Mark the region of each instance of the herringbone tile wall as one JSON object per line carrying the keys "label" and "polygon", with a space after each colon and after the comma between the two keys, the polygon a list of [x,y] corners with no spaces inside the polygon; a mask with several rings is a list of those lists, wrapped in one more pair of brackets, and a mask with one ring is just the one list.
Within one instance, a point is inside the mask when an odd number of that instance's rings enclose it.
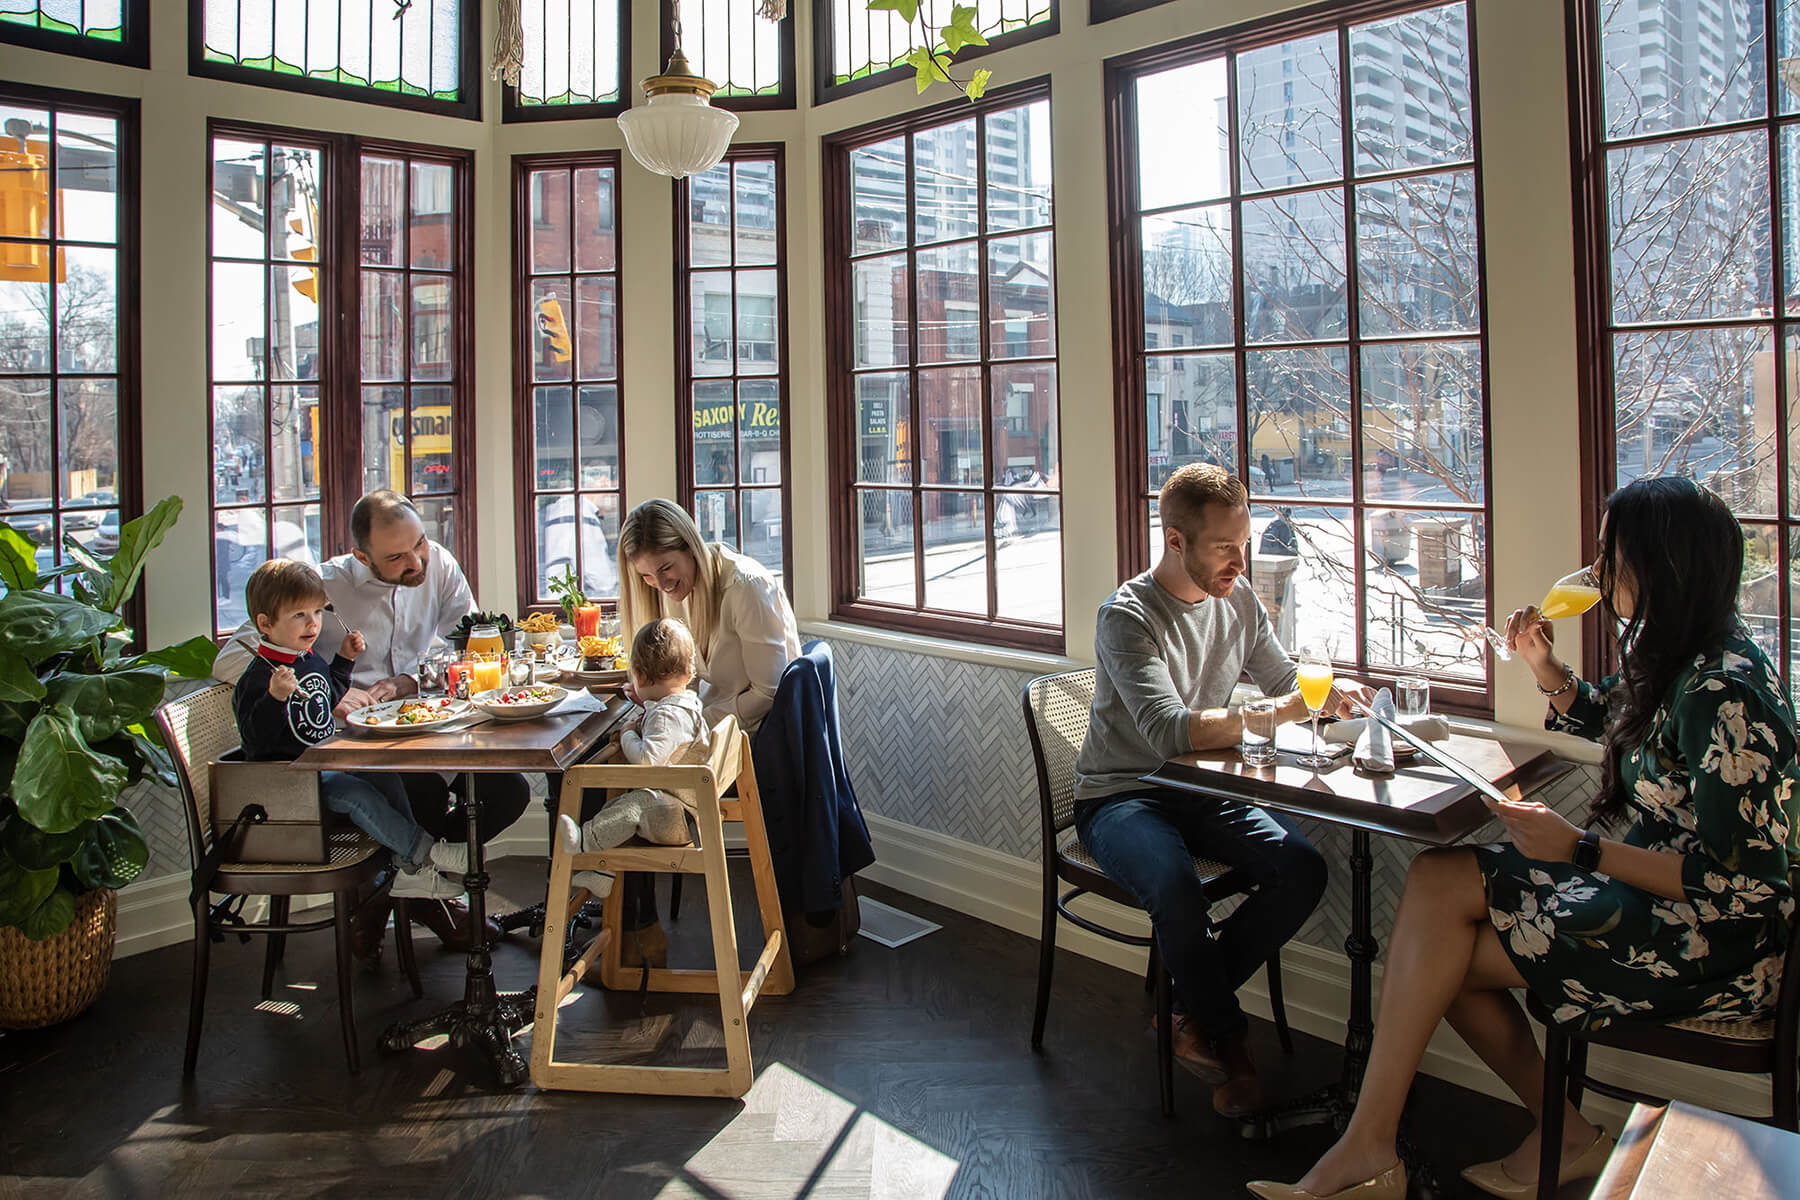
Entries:
{"label": "herringbone tile wall", "polygon": [[[841,731],[847,765],[864,810],[1030,861],[1039,862],[1040,847],[1035,778],[1020,705],[1020,694],[1031,673],[841,640],[831,646],[838,666]],[[1332,865],[1332,884],[1298,939],[1308,944],[1340,951],[1349,928],[1349,833],[1337,827],[1303,821],[1300,826]],[[1388,930],[1416,845],[1378,836],[1374,841],[1374,929]],[[1581,767],[1549,789],[1543,800],[1575,818],[1598,787],[1597,768]],[[1497,821],[1471,840],[1499,840]]]}
{"label": "herringbone tile wall", "polygon": [[1039,839],[1035,775],[1023,725],[1020,694],[1031,673],[841,640],[831,644],[837,666],[841,733],[847,766],[864,810],[1024,859],[1037,860]]}

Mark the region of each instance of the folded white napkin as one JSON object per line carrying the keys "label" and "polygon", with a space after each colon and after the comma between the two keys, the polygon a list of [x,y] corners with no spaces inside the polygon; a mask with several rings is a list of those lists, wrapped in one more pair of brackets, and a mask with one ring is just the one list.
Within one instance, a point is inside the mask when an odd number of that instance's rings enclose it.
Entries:
{"label": "folded white napkin", "polygon": [[[1359,722],[1365,727],[1356,742],[1352,757],[1354,765],[1367,771],[1386,774],[1394,771],[1394,753],[1390,731],[1378,722],[1365,719]],[[1377,692],[1371,707],[1372,711],[1391,720],[1396,715],[1391,694],[1386,687]]]}
{"label": "folded white napkin", "polygon": [[[1429,715],[1396,720],[1403,729],[1426,740],[1437,741],[1447,739],[1450,731],[1447,721],[1441,716]],[[1336,721],[1321,730],[1322,741],[1345,743],[1357,743],[1370,723],[1365,717]],[[1392,716],[1391,710],[1387,715]]]}

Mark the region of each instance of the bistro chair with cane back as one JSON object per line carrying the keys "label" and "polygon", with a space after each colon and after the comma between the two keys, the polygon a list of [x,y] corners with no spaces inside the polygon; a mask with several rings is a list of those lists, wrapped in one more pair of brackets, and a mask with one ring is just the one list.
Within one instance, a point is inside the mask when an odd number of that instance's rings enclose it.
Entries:
{"label": "bistro chair with cane back", "polygon": [[[1554,1023],[1549,1008],[1529,993],[1527,1008],[1545,1027],[1544,1103],[1540,1139],[1553,1151],[1561,1146],[1564,1112],[1560,1096],[1579,1108],[1585,1089],[1617,1099],[1661,1105],[1669,1098],[1649,1096],[1587,1075],[1587,1053],[1590,1046],[1608,1047],[1668,1060],[1745,1074],[1769,1074],[1771,1085],[1770,1113],[1765,1122],[1800,1134],[1800,914],[1790,924],[1775,1012],[1769,1020],[1736,1022],[1686,1019],[1665,1023],[1619,1020],[1598,1029],[1586,1031]],[[1553,1152],[1540,1155],[1538,1197],[1554,1198],[1560,1161]],[[1796,872],[1795,886],[1800,888],[1800,872]]]}
{"label": "bistro chair with cane back", "polygon": [[[713,728],[703,759],[664,767],[607,761],[569,767],[563,775],[559,813],[578,820],[584,789],[654,788],[675,794],[687,805],[698,838],[686,845],[657,845],[635,839],[611,850],[571,855],[558,846],[552,858],[534,1023],[531,1076],[537,1087],[603,1092],[731,1097],[743,1097],[753,1080],[747,1019],[761,994],[786,995],[794,989],[794,975],[747,735],[729,715]],[[719,997],[726,1067],[711,1068],[566,1061],[556,1059],[557,1021],[563,1001],[597,962],[604,987],[643,986],[652,991],[715,994]],[[711,969],[631,968],[619,962],[623,887],[614,887],[604,903],[601,930],[565,967],[564,940],[568,922],[590,895],[570,883],[575,870],[671,872],[705,877],[714,962]],[[723,823],[742,823],[765,940],[752,970],[741,972]],[[724,798],[735,782],[737,797]]]}
{"label": "bistro chair with cane back", "polygon": [[[1039,973],[1031,1046],[1041,1051],[1048,1012],[1059,916],[1101,937],[1150,950],[1147,983],[1156,991],[1159,1076],[1163,1115],[1173,1114],[1173,1071],[1172,982],[1159,957],[1153,938],[1116,930],[1071,909],[1072,901],[1089,894],[1141,911],[1138,901],[1104,872],[1082,845],[1074,828],[1074,764],[1087,732],[1096,672],[1085,669],[1031,679],[1023,691],[1024,716],[1038,778],[1042,836],[1043,875]],[[1195,857],[1194,867],[1210,904],[1248,891],[1244,878],[1222,864]],[[1271,1011],[1283,1051],[1292,1053],[1292,1043],[1282,995],[1279,959],[1272,956],[1266,966]]]}
{"label": "bistro chair with cane back", "polygon": [[[282,960],[288,934],[334,929],[341,1030],[350,1073],[357,1073],[360,1065],[353,1009],[350,919],[356,907],[357,890],[374,884],[388,857],[380,845],[353,826],[326,827],[321,863],[233,861],[233,852],[243,847],[244,819],[223,830],[213,828],[214,799],[213,787],[214,766],[234,760],[239,744],[230,684],[218,683],[163,704],[155,716],[172,760],[183,801],[194,868],[190,895],[195,925],[189,1020],[183,1074],[194,1074],[201,1036],[212,943],[234,933],[247,943],[251,934],[268,937],[260,996],[271,999],[275,971]],[[248,814],[261,812],[247,803],[285,788],[316,786],[316,775],[292,772],[287,763],[239,763],[230,776]],[[415,997],[423,995],[407,921],[403,912],[395,922],[399,959]],[[293,895],[332,894],[332,916],[311,922],[289,920]],[[240,916],[246,897],[268,897],[268,921],[254,925]],[[224,899],[214,904],[209,893],[223,894]]]}

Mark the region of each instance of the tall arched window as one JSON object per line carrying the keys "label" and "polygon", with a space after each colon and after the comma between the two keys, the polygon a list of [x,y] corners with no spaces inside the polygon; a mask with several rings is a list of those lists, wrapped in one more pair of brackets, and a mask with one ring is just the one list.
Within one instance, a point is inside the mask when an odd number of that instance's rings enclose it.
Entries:
{"label": "tall arched window", "polygon": [[0,337],[0,518],[35,546],[35,566],[44,572],[71,560],[70,544],[106,557],[117,551],[120,524],[141,511],[139,444],[137,101],[81,96],[0,85]]}
{"label": "tall arched window", "polygon": [[1288,648],[1320,651],[1365,676],[1431,675],[1448,704],[1492,710],[1486,655],[1475,635],[1490,618],[1486,343],[1472,13],[1459,3],[1362,5],[1355,20],[1319,8],[1115,60],[1108,71],[1110,191],[1122,238],[1114,243],[1115,338],[1124,358],[1116,383],[1121,566],[1128,576],[1150,567],[1164,549],[1155,498],[1164,480],[1185,462],[1215,462],[1237,473],[1252,494],[1251,580]]}
{"label": "tall arched window", "polygon": [[619,584],[614,560],[624,482],[619,313],[618,152],[514,157],[514,309],[515,445],[517,452],[519,610],[552,605],[551,581],[571,574],[589,598],[616,597]]}
{"label": "tall arched window", "polygon": [[779,146],[735,146],[717,167],[677,183],[676,229],[679,268],[677,374],[680,401],[677,408],[680,501],[693,513],[704,537],[742,551],[785,580],[790,576],[786,264],[784,155]]}
{"label": "tall arched window", "polygon": [[1599,504],[1612,489],[1642,477],[1677,474],[1695,479],[1724,497],[1744,526],[1747,544],[1740,607],[1752,633],[1793,683],[1796,679],[1794,561],[1800,550],[1800,475],[1795,474],[1791,419],[1800,353],[1800,18],[1793,0],[1606,0],[1581,0],[1576,37],[1585,109],[1576,113],[1580,306],[1586,410],[1584,467],[1593,484],[1584,522],[1587,544],[1597,535]]}

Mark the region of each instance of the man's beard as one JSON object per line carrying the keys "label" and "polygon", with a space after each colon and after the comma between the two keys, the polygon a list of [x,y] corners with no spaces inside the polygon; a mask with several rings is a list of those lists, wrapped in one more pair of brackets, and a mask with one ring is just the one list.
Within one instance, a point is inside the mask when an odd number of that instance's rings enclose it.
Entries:
{"label": "man's beard", "polygon": [[380,582],[392,586],[411,588],[421,586],[425,581],[428,573],[427,568],[422,567],[415,572],[402,574],[396,577],[391,578],[382,573],[380,569],[372,566],[371,570]]}

